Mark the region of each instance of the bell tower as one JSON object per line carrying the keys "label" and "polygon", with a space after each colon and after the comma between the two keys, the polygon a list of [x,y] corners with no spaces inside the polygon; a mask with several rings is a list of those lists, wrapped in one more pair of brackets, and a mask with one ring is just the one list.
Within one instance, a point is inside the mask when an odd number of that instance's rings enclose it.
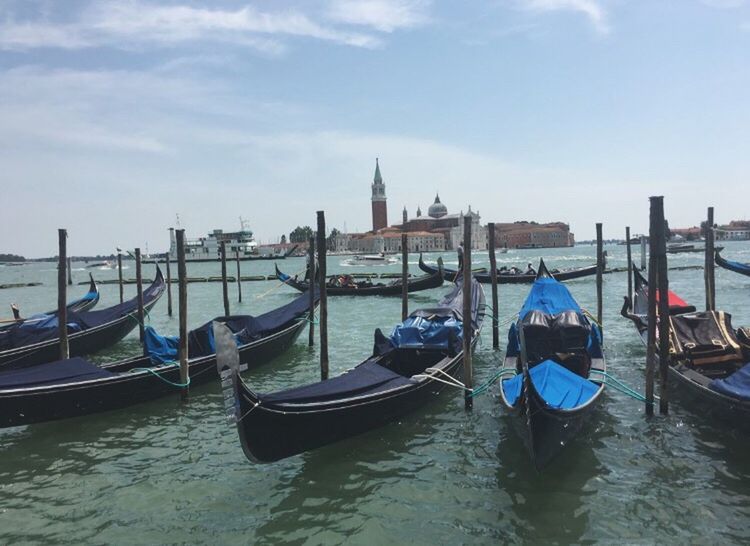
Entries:
{"label": "bell tower", "polygon": [[379,167],[378,157],[376,159],[376,165],[374,178],[372,186],[372,195],[371,199],[372,207],[372,223],[374,231],[387,227],[387,209],[385,189]]}

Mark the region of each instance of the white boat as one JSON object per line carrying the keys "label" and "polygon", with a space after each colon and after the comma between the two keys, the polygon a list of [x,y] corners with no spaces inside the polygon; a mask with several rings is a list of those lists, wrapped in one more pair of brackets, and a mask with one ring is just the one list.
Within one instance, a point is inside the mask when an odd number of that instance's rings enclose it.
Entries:
{"label": "white boat", "polygon": [[396,263],[399,261],[397,257],[391,256],[387,256],[381,252],[380,254],[370,255],[356,255],[349,259],[343,261],[342,265],[351,265],[355,266],[364,265],[386,265]]}

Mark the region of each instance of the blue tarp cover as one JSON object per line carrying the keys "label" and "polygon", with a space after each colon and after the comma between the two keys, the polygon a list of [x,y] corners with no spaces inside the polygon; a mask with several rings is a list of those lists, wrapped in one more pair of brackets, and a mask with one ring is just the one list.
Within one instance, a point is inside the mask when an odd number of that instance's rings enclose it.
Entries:
{"label": "blue tarp cover", "polygon": [[177,361],[179,354],[179,338],[172,336],[162,336],[155,331],[151,326],[145,328],[144,342],[147,353],[154,364],[162,364]]}
{"label": "blue tarp cover", "polygon": [[79,357],[63,360],[16,370],[11,370],[0,372],[0,389],[15,389],[83,381],[112,376],[113,374]]}
{"label": "blue tarp cover", "polygon": [[436,317],[431,320],[417,316],[408,317],[402,324],[396,326],[391,334],[390,339],[394,347],[407,348],[425,348],[448,349],[453,338],[460,343],[462,339],[462,322],[452,317]]}
{"label": "blue tarp cover", "polygon": [[[538,393],[550,407],[560,409],[572,409],[584,404],[594,396],[599,387],[592,382],[570,371],[552,360],[547,360],[531,368],[530,373],[531,379]],[[523,379],[523,374],[519,374],[514,377],[503,381],[502,386],[506,398],[511,405],[515,405],[521,394]]]}
{"label": "blue tarp cover", "polygon": [[745,364],[742,368],[732,374],[724,379],[715,379],[709,384],[709,388],[715,391],[730,397],[745,401],[750,401],[750,364]]}
{"label": "blue tarp cover", "polygon": [[567,310],[574,310],[580,313],[582,312],[581,308],[572,296],[565,285],[552,278],[542,278],[535,281],[519,314],[519,319],[522,320],[531,310],[539,310],[550,315],[554,315]]}
{"label": "blue tarp cover", "polygon": [[372,360],[368,360],[342,375],[323,381],[275,393],[262,395],[262,403],[290,403],[294,404],[309,403],[317,403],[367,395],[385,391],[397,387],[412,384],[413,380],[395,373],[380,365]]}

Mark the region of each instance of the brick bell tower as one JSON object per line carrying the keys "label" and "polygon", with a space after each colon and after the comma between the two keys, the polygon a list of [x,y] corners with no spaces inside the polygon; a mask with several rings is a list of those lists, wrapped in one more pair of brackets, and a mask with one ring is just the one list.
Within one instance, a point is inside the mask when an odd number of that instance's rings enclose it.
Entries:
{"label": "brick bell tower", "polygon": [[372,186],[372,195],[371,199],[372,205],[372,223],[374,231],[387,227],[387,209],[385,189],[382,179],[379,167],[378,158],[376,158],[376,165],[374,179]]}

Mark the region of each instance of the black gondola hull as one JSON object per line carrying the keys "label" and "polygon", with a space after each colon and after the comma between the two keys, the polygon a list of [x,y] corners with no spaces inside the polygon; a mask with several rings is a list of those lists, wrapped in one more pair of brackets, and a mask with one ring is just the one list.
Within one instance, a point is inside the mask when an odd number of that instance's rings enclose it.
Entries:
{"label": "black gondola hull", "polygon": [[530,395],[524,395],[515,406],[507,408],[512,418],[513,427],[522,440],[529,454],[536,469],[540,472],[553,461],[578,434],[596,407],[601,389],[593,401],[582,407],[572,410],[561,410],[549,407],[532,387]]}
{"label": "black gondola hull", "polygon": [[[133,312],[102,325],[75,333],[69,333],[69,357],[81,356],[97,352],[113,345],[121,340],[138,326],[137,311]],[[0,370],[16,369],[57,360],[60,359],[59,338],[53,338],[37,343],[19,347],[0,352]],[[158,301],[165,289],[164,280],[159,270],[157,276],[150,288],[155,290],[155,296],[143,306],[147,313]]]}
{"label": "black gondola hull", "polygon": [[[588,276],[595,275],[598,267],[595,265],[589,267],[552,273],[549,274],[559,281],[571,280]],[[497,273],[497,280],[498,284],[530,284],[534,282],[536,278],[536,274],[517,274],[513,275],[509,274]],[[485,284],[492,284],[491,274],[475,272],[472,276],[479,282]],[[444,269],[443,274],[446,281],[450,282],[454,282],[458,275],[457,270]],[[424,263],[420,255],[419,265],[420,269],[426,273],[433,274],[439,269]]]}
{"label": "black gondola hull", "polygon": [[[400,296],[402,293],[402,286],[400,282],[384,285],[376,285],[369,287],[337,287],[327,286],[326,291],[327,295],[336,296],[342,295],[355,296]],[[409,279],[407,282],[407,289],[409,293],[441,287],[444,281],[437,269],[431,275],[422,277]],[[292,287],[301,292],[306,292],[309,288],[309,282],[296,280],[283,274],[276,268],[277,278],[282,282]]]}
{"label": "black gondola hull", "polygon": [[[157,370],[161,378],[149,372],[141,371],[98,380],[64,385],[13,390],[0,390],[0,427],[11,427],[80,416],[123,408],[180,392],[180,378],[179,367],[171,366]],[[291,347],[306,325],[305,321],[300,321],[292,326],[261,340],[238,348],[241,363],[253,368],[265,363],[281,354]],[[189,360],[190,386],[217,380],[216,355]],[[132,369],[154,367],[148,357],[141,357],[101,367],[113,372],[126,372]]]}
{"label": "black gondola hull", "polygon": [[[391,392],[371,397],[333,402],[327,406],[317,405],[313,408],[265,406],[243,383],[238,381],[235,386],[239,400],[239,419],[237,426],[244,453],[251,460],[264,463],[276,461],[330,444],[346,438],[364,433],[392,422],[428,403],[448,386],[436,381],[426,380],[413,386],[395,389]],[[443,369],[452,376],[459,379],[463,369],[463,359],[460,353]]]}
{"label": "black gondola hull", "polygon": [[750,265],[732,261],[726,259],[722,257],[717,249],[715,253],[715,263],[721,267],[728,270],[738,273],[745,276],[750,276]]}
{"label": "black gondola hull", "polygon": [[[137,317],[134,315],[121,318],[115,322],[95,329],[69,335],[69,355],[73,357],[96,353],[117,343],[129,334],[138,324]],[[4,352],[0,357],[0,369],[15,369],[58,360],[60,356],[59,339],[55,338],[44,342]],[[147,312],[155,305],[156,301],[144,308]]]}

